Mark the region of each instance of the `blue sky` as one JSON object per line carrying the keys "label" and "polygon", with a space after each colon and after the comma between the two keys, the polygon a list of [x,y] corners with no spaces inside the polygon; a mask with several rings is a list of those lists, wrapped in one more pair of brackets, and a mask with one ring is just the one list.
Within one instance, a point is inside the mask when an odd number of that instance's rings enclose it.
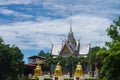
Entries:
{"label": "blue sky", "polygon": [[40,50],[44,50],[46,52],[50,52],[51,50],[51,46],[50,42],[51,42],[55,45],[61,45],[61,39],[66,39],[66,37],[69,31],[70,25],[70,17],[69,15],[71,11],[72,15],[72,25],[74,34],[76,38],[76,39],[80,39],[82,45],[83,44],[88,44],[91,42],[93,47],[94,46],[103,46],[105,41],[109,41],[110,40],[107,36],[106,30],[109,25],[113,23],[111,22],[116,19],[120,16],[120,0],[0,0],[0,36],[4,39],[5,43],[18,46],[24,54],[24,59],[27,63],[27,57],[38,54]]}

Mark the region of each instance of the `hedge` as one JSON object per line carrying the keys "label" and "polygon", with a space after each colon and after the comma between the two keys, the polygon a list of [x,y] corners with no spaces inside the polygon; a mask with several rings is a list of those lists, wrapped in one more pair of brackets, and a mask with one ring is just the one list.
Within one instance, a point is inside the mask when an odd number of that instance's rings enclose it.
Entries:
{"label": "hedge", "polygon": [[[32,79],[23,78],[19,78],[14,80],[40,80],[36,78]],[[100,80],[96,78],[87,78],[89,79],[84,79],[87,80]],[[66,78],[68,79],[64,78],[64,80],[75,80],[72,78]],[[54,80],[51,78],[44,78],[44,80]]]}
{"label": "hedge", "polygon": [[99,80],[96,78],[87,78],[89,79],[84,79],[87,80]]}
{"label": "hedge", "polygon": [[66,78],[68,79],[63,79],[66,80],[75,80],[72,78]]}
{"label": "hedge", "polygon": [[40,80],[36,78],[31,79],[25,78],[18,78],[14,80]]}
{"label": "hedge", "polygon": [[44,80],[54,80],[51,78],[44,78]]}

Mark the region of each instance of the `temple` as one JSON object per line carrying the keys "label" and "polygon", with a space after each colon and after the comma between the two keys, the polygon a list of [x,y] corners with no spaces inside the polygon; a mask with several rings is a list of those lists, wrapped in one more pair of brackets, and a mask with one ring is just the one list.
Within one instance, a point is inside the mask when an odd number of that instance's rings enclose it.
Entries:
{"label": "temple", "polygon": [[74,33],[72,31],[72,27],[70,27],[70,32],[69,32],[66,40],[64,41],[62,41],[62,45],[58,46],[53,45],[52,48],[52,55],[57,56],[59,55],[68,57],[69,56],[86,56],[88,53],[90,48],[90,44],[85,45],[81,45],[80,42],[80,40],[76,40],[74,36]]}

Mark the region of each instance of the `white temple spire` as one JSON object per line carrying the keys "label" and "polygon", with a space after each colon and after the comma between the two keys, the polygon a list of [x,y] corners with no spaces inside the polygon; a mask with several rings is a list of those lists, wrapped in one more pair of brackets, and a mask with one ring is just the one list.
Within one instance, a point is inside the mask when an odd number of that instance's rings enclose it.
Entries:
{"label": "white temple spire", "polygon": [[70,11],[70,32],[72,32],[72,21],[71,17],[72,15]]}

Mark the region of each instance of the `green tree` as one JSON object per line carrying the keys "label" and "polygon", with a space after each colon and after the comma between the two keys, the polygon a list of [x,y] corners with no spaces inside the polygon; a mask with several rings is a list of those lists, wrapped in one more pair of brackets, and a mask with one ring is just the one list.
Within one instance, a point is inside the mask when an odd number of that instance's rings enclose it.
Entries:
{"label": "green tree", "polygon": [[83,57],[81,56],[77,58],[76,57],[76,62],[74,63],[78,64],[78,62],[80,62],[84,71],[86,70],[86,66],[88,65],[88,61],[87,57]]}
{"label": "green tree", "polygon": [[89,63],[94,63],[95,62],[97,57],[96,54],[100,49],[101,48],[97,46],[92,48],[91,48],[87,56],[89,61]]}
{"label": "green tree", "polygon": [[61,63],[60,64],[62,68],[62,72],[63,70],[65,74],[67,72],[69,71],[65,68],[68,68],[67,59],[67,57],[64,57],[60,55],[58,56],[54,59],[55,64],[54,62],[55,66],[57,63]]}
{"label": "green tree", "polygon": [[119,61],[120,63],[120,18],[119,16],[118,20],[114,21],[112,25],[109,25],[111,26],[107,29],[108,35],[113,40],[110,42],[106,42],[106,44],[107,48],[103,47],[97,54],[99,56],[100,56],[104,64],[103,65],[100,72],[102,78],[104,78],[106,80],[120,80],[120,75],[119,77],[120,71],[119,73],[120,69],[119,67],[120,67]]}
{"label": "green tree", "polygon": [[100,69],[100,67],[98,67],[102,64],[98,61],[101,61],[98,59],[100,58],[96,56],[96,54],[100,49],[101,48],[97,46],[92,48],[91,48],[87,56],[88,60],[88,63],[91,64],[92,70],[91,68],[92,72],[92,77],[94,77],[95,66],[96,67]]}
{"label": "green tree", "polygon": [[120,16],[117,20],[113,21],[113,24],[109,26],[111,27],[107,28],[108,35],[112,40],[113,42],[118,41],[120,41]]}
{"label": "green tree", "polygon": [[19,49],[19,48],[14,46],[10,47],[9,45],[4,43],[2,39],[0,37],[0,79],[3,80],[10,80],[17,77],[17,74],[19,74],[23,73],[23,68],[24,64],[23,59],[23,55]]}
{"label": "green tree", "polygon": [[45,55],[45,53],[42,49],[38,54],[38,56],[40,56],[44,57]]}
{"label": "green tree", "polygon": [[53,62],[53,57],[51,53],[46,53],[45,58],[45,62],[44,60],[45,65],[49,67],[50,77],[51,75],[51,66]]}
{"label": "green tree", "polygon": [[59,62],[61,65],[62,66],[64,67],[66,63],[66,61],[65,57],[64,57],[60,55],[56,57],[55,60],[56,63],[54,64],[57,64]]}

